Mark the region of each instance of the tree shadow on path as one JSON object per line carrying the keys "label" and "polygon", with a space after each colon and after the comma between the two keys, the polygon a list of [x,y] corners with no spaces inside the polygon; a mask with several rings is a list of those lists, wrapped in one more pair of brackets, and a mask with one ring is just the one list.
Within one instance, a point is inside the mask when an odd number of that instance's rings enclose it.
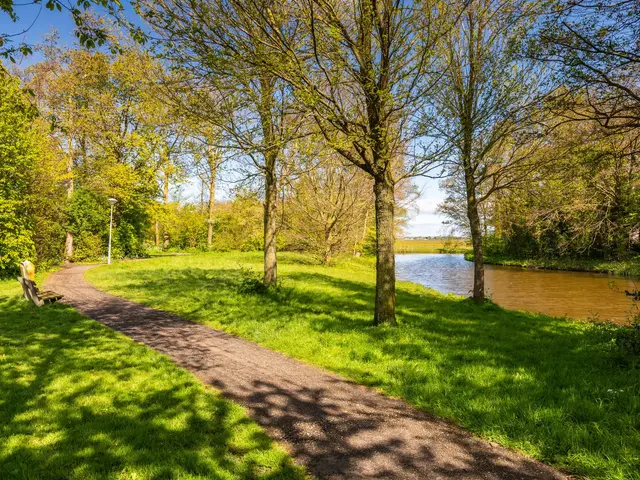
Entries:
{"label": "tree shadow on path", "polygon": [[80,315],[68,306],[58,305],[44,309],[33,308],[21,299],[0,297],[0,478],[277,478],[302,479],[304,475],[282,451],[274,450],[272,441],[236,407],[220,397],[205,391],[192,376],[182,371],[166,358],[119,335]]}
{"label": "tree shadow on path", "polygon": [[236,289],[241,276],[235,270],[208,268],[171,268],[158,275],[155,270],[120,273],[118,288],[143,294],[146,301],[174,311],[196,321],[233,332],[299,358],[324,366],[361,383],[373,386],[431,412],[453,419],[475,432],[536,453],[541,458],[571,467],[574,471],[594,476],[639,471],[640,372],[621,369],[611,352],[591,330],[568,321],[521,312],[508,311],[494,305],[479,306],[458,297],[434,295],[421,287],[400,283],[397,294],[399,329],[372,327],[374,285],[368,282],[303,268],[282,274],[285,288],[291,289],[285,300],[267,295],[239,295]]}

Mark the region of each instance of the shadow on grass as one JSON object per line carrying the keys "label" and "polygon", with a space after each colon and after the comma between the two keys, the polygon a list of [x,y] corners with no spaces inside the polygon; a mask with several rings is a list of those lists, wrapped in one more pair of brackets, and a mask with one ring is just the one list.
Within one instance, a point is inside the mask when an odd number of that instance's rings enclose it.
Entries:
{"label": "shadow on grass", "polygon": [[162,356],[131,341],[62,305],[39,309],[34,308],[20,298],[3,296],[0,300],[0,476],[4,478],[285,478],[303,478],[303,474],[238,407],[205,390],[197,381]]}
{"label": "shadow on grass", "polygon": [[[223,389],[225,395],[247,407],[258,422],[277,438],[285,440],[293,455],[321,478],[436,478],[441,479],[464,478],[547,479],[559,478],[538,463],[476,440],[462,430],[416,409],[408,408],[406,403],[376,394],[372,391],[309,367],[305,367],[298,362],[235,337],[185,320],[179,317],[89,289],[78,295],[70,291],[71,300],[78,309],[136,340],[168,354],[181,366],[195,373],[202,381]],[[239,290],[232,279],[221,280],[218,276],[213,283],[220,294],[226,284],[230,294]],[[244,295],[245,302],[264,300],[270,296]],[[77,276],[70,275],[69,281],[73,288],[82,288]],[[194,298],[182,296],[181,300],[192,306]],[[266,322],[272,332],[273,323]],[[163,281],[170,275],[162,274]],[[242,304],[247,309],[255,306]]]}
{"label": "shadow on grass", "polygon": [[439,295],[409,284],[399,284],[397,300],[399,329],[372,327],[374,289],[372,283],[355,279],[343,273],[317,272],[301,267],[283,275],[285,287],[293,290],[285,305],[268,296],[242,295],[237,293],[238,272],[231,269],[176,268],[157,270],[119,271],[116,289],[144,299],[146,303],[170,310],[193,320],[227,330],[293,356],[332,369],[360,383],[375,386],[392,395],[399,396],[428,411],[449,418],[482,435],[578,473],[600,478],[640,478],[640,371],[621,368],[615,356],[588,327],[556,318],[506,310],[491,304],[479,306],[457,297]]}

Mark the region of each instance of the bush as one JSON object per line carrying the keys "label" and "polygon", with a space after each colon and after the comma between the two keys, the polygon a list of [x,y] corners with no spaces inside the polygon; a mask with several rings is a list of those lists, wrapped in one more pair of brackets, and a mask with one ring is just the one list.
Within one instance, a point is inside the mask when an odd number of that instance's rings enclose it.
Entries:
{"label": "bush", "polygon": [[31,201],[34,165],[39,151],[37,134],[33,128],[33,121],[36,112],[26,93],[21,90],[19,79],[11,75],[0,65],[0,276],[11,276],[17,272],[19,262],[28,258],[35,260],[35,251],[32,228],[33,220],[29,214],[29,205]]}
{"label": "bush", "polygon": [[587,320],[590,324],[589,333],[594,336],[594,342],[604,346],[602,347],[618,354],[616,362],[626,367],[632,367],[638,365],[640,361],[640,311],[634,306],[637,312],[630,316],[630,322],[624,325],[620,325],[609,322],[600,321],[597,316]]}
{"label": "bush", "polygon": [[240,275],[240,281],[237,289],[240,294],[262,294],[267,293],[268,287],[264,284],[261,276],[259,273],[241,266],[239,271]]}
{"label": "bush", "polygon": [[32,232],[24,224],[21,220],[15,218],[10,214],[4,216],[2,203],[0,203],[0,278],[15,276],[19,271],[19,263],[27,259],[35,261],[35,247],[32,238]]}
{"label": "bush", "polygon": [[614,333],[614,342],[617,347],[623,354],[627,355],[640,357],[640,319],[636,319],[631,325],[628,325],[617,328]]}
{"label": "bush", "polygon": [[263,283],[263,279],[260,273],[247,268],[241,267],[239,271],[240,275],[240,281],[237,288],[238,293],[244,294],[268,296],[279,303],[289,303],[293,292],[292,289],[283,287],[281,282],[279,279],[276,284],[267,286]]}
{"label": "bush", "polygon": [[505,254],[506,250],[504,239],[500,236],[493,233],[484,236],[483,241],[483,249],[485,254],[491,256],[500,256]]}
{"label": "bush", "polygon": [[88,232],[80,232],[74,239],[74,250],[73,261],[89,261],[96,260],[104,256],[105,251],[101,235],[95,234]]}

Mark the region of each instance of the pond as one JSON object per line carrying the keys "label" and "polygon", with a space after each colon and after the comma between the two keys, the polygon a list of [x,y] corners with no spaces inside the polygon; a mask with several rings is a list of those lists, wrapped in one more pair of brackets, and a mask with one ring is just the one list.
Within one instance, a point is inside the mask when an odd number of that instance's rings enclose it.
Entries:
{"label": "pond", "polygon": [[[624,294],[624,290],[635,290],[637,282],[640,288],[640,281],[629,277],[592,273],[526,269],[518,267],[510,267],[486,265],[485,270],[485,284],[487,295],[498,304],[506,308],[523,310],[557,316],[566,316],[580,319],[593,318],[621,323],[626,321],[632,308],[632,300]],[[462,254],[404,254],[396,256],[397,279],[415,282],[442,292],[470,296],[473,282],[473,263],[465,260]]]}

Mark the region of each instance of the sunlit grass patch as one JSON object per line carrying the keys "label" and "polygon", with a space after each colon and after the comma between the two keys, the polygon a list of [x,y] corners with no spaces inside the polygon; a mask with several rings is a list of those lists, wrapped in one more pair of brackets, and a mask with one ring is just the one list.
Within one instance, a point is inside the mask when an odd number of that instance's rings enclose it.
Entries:
{"label": "sunlit grass patch", "polygon": [[180,369],[165,356],[134,342],[63,305],[36,308],[19,297],[18,282],[0,282],[0,478],[48,479],[71,478],[83,479],[100,478],[129,479],[174,478],[186,479],[205,478],[235,479],[242,478],[304,479],[303,470],[293,465],[286,453],[271,442],[262,430],[248,418],[241,408],[221,398],[218,393],[202,385],[190,374]]}
{"label": "sunlit grass patch", "polygon": [[237,287],[242,279],[240,267],[261,270],[261,253],[225,253],[166,258],[103,267],[87,272],[87,279],[108,291],[177,313],[189,319],[245,337],[296,358],[328,368],[358,382],[370,385],[433,413],[453,420],[479,435],[581,475],[610,479],[640,479],[640,370],[626,368],[586,325],[557,318],[507,310],[491,304],[478,306],[460,297],[441,294],[407,282],[398,283],[398,329],[372,326],[375,272],[370,259],[350,260],[329,268],[302,261],[299,255],[281,254],[279,267],[284,287],[291,291],[284,303],[278,295],[242,294]]}

